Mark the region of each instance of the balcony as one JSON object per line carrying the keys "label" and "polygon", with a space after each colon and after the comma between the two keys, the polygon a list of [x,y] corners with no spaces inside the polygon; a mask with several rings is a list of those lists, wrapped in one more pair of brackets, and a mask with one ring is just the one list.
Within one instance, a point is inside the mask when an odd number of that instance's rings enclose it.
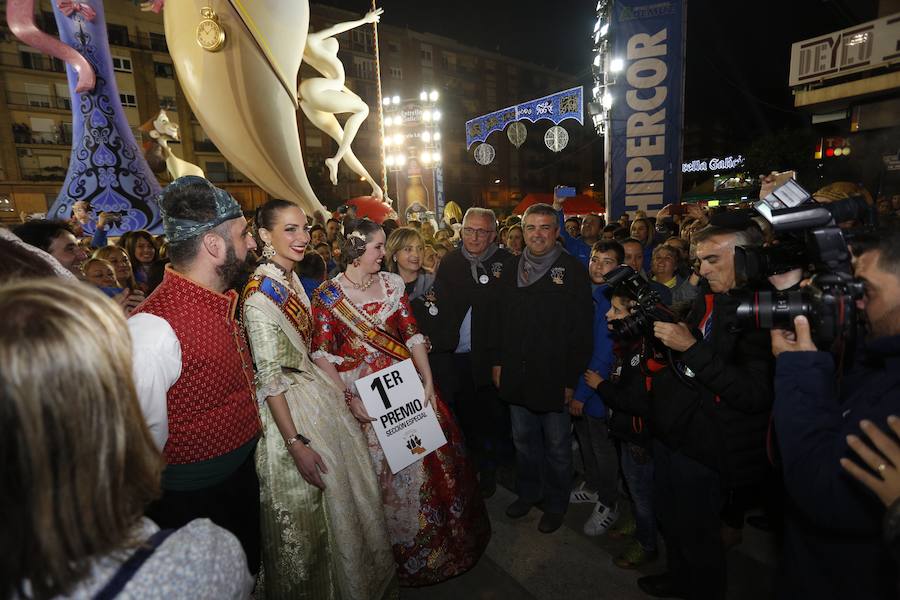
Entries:
{"label": "balcony", "polygon": [[72,142],[72,136],[71,125],[56,126],[52,131],[32,131],[31,128],[24,124],[19,123],[12,126],[14,142],[18,144],[53,145],[71,146]]}
{"label": "balcony", "polygon": [[51,96],[18,92],[7,92],[7,104],[10,106],[16,106],[21,107],[55,109],[69,111],[71,110],[71,101],[70,97]]}
{"label": "balcony", "polygon": [[33,168],[20,168],[21,175],[22,179],[27,181],[54,182],[60,182],[64,180],[66,172],[66,167],[54,166],[55,167]]}
{"label": "balcony", "polygon": [[37,53],[29,52],[21,52],[17,53],[9,52],[0,52],[0,65],[8,67],[13,67],[39,71],[62,73],[66,73],[65,63],[59,59]]}

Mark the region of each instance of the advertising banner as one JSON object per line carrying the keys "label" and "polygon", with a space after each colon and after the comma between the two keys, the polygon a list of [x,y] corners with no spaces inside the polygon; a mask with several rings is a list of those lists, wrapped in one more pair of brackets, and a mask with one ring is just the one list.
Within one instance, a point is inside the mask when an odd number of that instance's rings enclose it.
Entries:
{"label": "advertising banner", "polygon": [[618,218],[626,211],[646,210],[650,215],[666,204],[678,201],[681,192],[684,52],[684,6],[682,1],[617,0],[612,6],[610,32],[613,48],[611,57],[622,61],[622,69],[615,74],[615,83],[609,85],[612,101],[610,116],[609,182],[607,204],[612,219]]}

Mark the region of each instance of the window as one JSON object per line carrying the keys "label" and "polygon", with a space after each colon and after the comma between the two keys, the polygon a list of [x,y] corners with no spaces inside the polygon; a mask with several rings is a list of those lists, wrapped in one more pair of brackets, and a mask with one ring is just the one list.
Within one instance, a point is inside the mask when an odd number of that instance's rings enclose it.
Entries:
{"label": "window", "polygon": [[444,52],[441,56],[442,67],[447,70],[456,71],[457,59],[456,54]]}
{"label": "window", "polygon": [[432,47],[430,45],[422,44],[420,47],[420,53],[421,63],[428,66],[432,65],[433,59]]}
{"label": "window", "polygon": [[387,46],[390,53],[398,53],[400,52],[400,48],[398,44],[394,42],[388,42]]}
{"label": "window", "polygon": [[52,119],[42,118],[30,117],[31,143],[42,144],[52,144],[57,143],[59,136],[56,124]]}
{"label": "window", "polygon": [[154,51],[168,53],[168,47],[165,38],[165,34],[150,32],[149,35],[150,48]]}
{"label": "window", "polygon": [[71,105],[70,92],[67,84],[61,83],[55,83],[56,101],[57,107],[66,110],[71,110]]}
{"label": "window", "polygon": [[351,46],[354,51],[363,52],[374,53],[374,42],[372,32],[368,30],[355,29],[351,31]]}
{"label": "window", "polygon": [[120,57],[116,56],[112,56],[112,62],[114,71],[123,72],[133,72],[132,65],[132,61],[128,58]]}
{"label": "window", "polygon": [[169,63],[158,62],[154,61],[153,65],[154,69],[154,73],[156,77],[161,78],[167,78],[171,79],[175,77],[175,73],[173,64]]}
{"label": "window", "polygon": [[402,80],[403,78],[402,69],[399,67],[390,67],[389,71],[392,78]]}
{"label": "window", "polygon": [[50,89],[48,85],[26,83],[24,84],[26,95],[27,105],[33,107],[50,108],[51,104],[50,99]]}
{"label": "window", "polygon": [[306,144],[307,148],[321,148],[323,143],[321,134],[317,131],[313,131],[307,130],[306,135]]}
{"label": "window", "polygon": [[374,60],[355,56],[354,59],[354,71],[357,78],[361,79],[376,80],[376,69]]}
{"label": "window", "polygon": [[110,45],[127,46],[129,45],[129,36],[127,26],[107,23],[107,32],[108,40]]}
{"label": "window", "polygon": [[136,98],[134,94],[126,93],[120,93],[119,95],[121,103],[123,107],[137,107]]}
{"label": "window", "polygon": [[169,96],[159,96],[159,102],[160,108],[170,112],[177,111],[176,101],[175,97]]}
{"label": "window", "polygon": [[208,181],[216,183],[224,183],[228,181],[228,177],[227,166],[225,162],[217,161],[207,161],[205,164],[205,171]]}

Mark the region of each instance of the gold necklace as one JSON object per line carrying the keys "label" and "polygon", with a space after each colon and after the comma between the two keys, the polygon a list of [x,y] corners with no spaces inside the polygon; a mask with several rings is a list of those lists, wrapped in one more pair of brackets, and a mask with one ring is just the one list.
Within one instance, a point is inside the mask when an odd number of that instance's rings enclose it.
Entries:
{"label": "gold necklace", "polygon": [[343,272],[343,277],[352,285],[354,289],[365,292],[373,284],[375,280],[375,276],[371,275],[367,281],[363,283],[358,284],[351,279]]}

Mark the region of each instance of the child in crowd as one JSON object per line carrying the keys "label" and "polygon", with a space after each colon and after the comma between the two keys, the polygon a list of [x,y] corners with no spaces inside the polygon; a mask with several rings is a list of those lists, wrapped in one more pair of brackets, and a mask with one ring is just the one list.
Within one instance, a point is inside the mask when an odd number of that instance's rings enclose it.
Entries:
{"label": "child in crowd", "polygon": [[[621,468],[631,496],[635,527],[635,540],[613,561],[618,567],[632,570],[658,557],[656,523],[653,505],[653,464],[650,433],[646,423],[650,410],[646,375],[644,371],[645,341],[643,337],[626,337],[618,332],[617,322],[629,316],[633,302],[625,293],[607,290],[611,303],[606,315],[608,327],[614,339],[614,362],[608,378],[593,370],[588,370],[585,375],[586,384],[602,396],[606,406],[609,434],[620,446]],[[629,527],[621,527],[618,532],[619,537],[630,534]],[[611,530],[611,536],[616,536],[616,530]]]}
{"label": "child in crowd", "polygon": [[[616,507],[618,472],[618,458],[609,436],[606,408],[603,397],[581,380],[576,388],[570,407],[584,467],[584,481],[570,493],[570,503],[594,503],[594,508],[583,527],[584,533],[591,536],[603,535],[619,516]],[[624,256],[623,246],[614,241],[599,241],[594,244],[589,261],[589,272],[593,285],[594,318],[593,322],[594,344],[592,355],[588,368],[607,377],[613,361],[613,344],[608,332],[606,317],[610,304],[605,292],[608,286],[604,283],[604,276],[623,262]]]}

